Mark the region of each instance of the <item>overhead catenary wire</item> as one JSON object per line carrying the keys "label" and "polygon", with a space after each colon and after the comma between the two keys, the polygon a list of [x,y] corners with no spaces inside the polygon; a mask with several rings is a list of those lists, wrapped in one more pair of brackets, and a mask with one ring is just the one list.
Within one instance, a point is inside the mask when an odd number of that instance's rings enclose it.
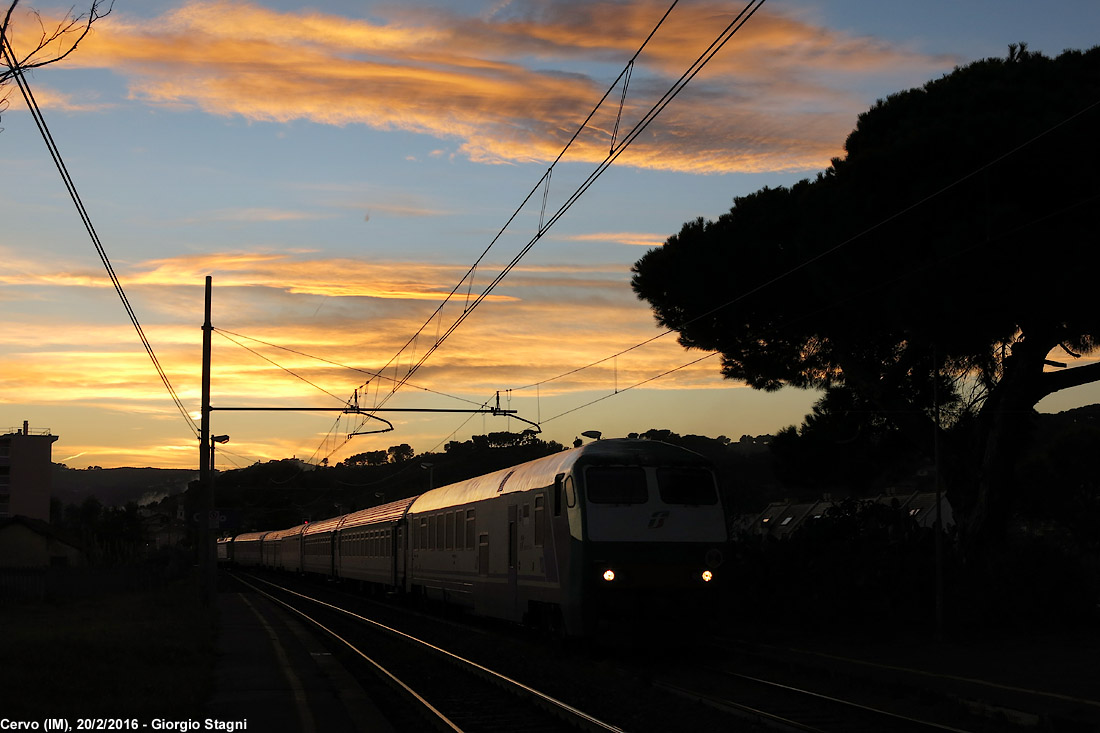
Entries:
{"label": "overhead catenary wire", "polygon": [[104,247],[49,129],[6,35],[0,34],[0,51],[14,78],[62,179],[86,230],[120,300],[145,350],[170,397],[195,437],[199,436],[199,428],[173,387],[140,323],[136,314],[108,257]]}
{"label": "overhead catenary wire", "polygon": [[652,122],[701,70],[759,8],[766,0],[752,0],[678,80],[626,135],[612,151],[574,191],[545,224],[494,278],[456,320],[426,351],[413,365],[406,374],[406,380],[418,369],[491,293],[495,288],[546,233],[595,182],[622,153]]}
{"label": "overhead catenary wire", "polygon": [[[760,283],[752,289],[693,318],[688,323],[707,317],[724,308],[731,306],[755,293],[772,285],[776,282],[812,264],[816,261],[831,254],[864,236],[869,234],[885,224],[917,208],[938,196],[943,195],[967,179],[1026,147],[1046,134],[1095,107],[1100,101],[1087,105],[1076,113],[1056,124],[1047,130],[1024,142],[1015,148],[1004,153],[995,159],[964,176],[944,186],[940,189],[894,213],[873,225],[842,242],[785,272],[765,282]],[[562,378],[614,359],[675,332],[677,329],[669,329],[650,338],[610,355],[571,370],[559,375],[538,381],[524,387],[514,388],[518,390],[534,387],[538,390],[539,386]],[[718,355],[718,352],[712,352],[708,355],[662,373],[638,383],[624,389],[616,389],[615,393],[603,396],[598,399],[572,409],[543,421],[540,413],[539,418],[540,423],[549,421],[596,403],[616,394],[620,393],[663,377],[691,366],[705,359]],[[548,225],[545,220],[545,200],[547,187],[549,183],[548,177],[549,171],[532,191],[525,203],[542,186],[544,196],[543,210],[540,214],[538,234],[517,257],[521,257],[541,236],[544,232],[556,219],[552,218]],[[467,302],[463,314],[447,333],[440,335],[438,321],[436,340],[438,346],[450,333],[480,302],[484,298],[477,298],[471,306],[468,293]],[[714,54],[710,51],[715,51],[727,42],[731,36],[723,35],[706,54],[699,59],[708,58]],[[688,81],[702,68],[701,66],[685,73],[685,77],[681,77],[681,81]],[[430,352],[410,368],[409,375],[427,358]],[[577,190],[582,194],[595,178],[591,178]],[[495,285],[498,280],[492,283],[483,291],[483,295],[487,294]],[[437,309],[429,320],[433,320],[439,315],[440,311]],[[615,151],[614,136],[611,151],[613,155],[622,150]],[[558,213],[562,214],[572,202],[568,202]],[[594,174],[597,178],[603,170],[598,168]],[[658,104],[667,103],[671,98],[663,99]],[[734,31],[741,26],[731,24],[731,27]],[[511,267],[507,267],[499,278],[506,274]],[[472,292],[472,281],[467,289]],[[640,133],[644,126],[635,129]],[[623,94],[625,99],[626,90],[624,85]],[[677,89],[671,96],[675,96]],[[622,107],[620,103],[620,117]],[[616,119],[616,128],[619,123]],[[755,7],[751,12],[755,12]]]}
{"label": "overhead catenary wire", "polygon": [[[410,345],[415,344],[418,337],[441,312],[466,281],[470,278],[466,303],[460,314],[426,349],[418,360],[413,353],[407,372],[394,385],[391,395],[396,393],[491,293],[529,251],[572,206],[687,85],[763,4],[766,0],[751,0],[735,17],[652,107],[617,143],[613,142],[609,153],[548,220],[543,223],[541,214],[538,231],[471,303],[468,296],[472,291],[472,275],[498,240],[542,187],[545,193],[554,167],[560,161],[619,83],[630,75],[636,60],[678,3],[673,2],[657,24],[539,181],[530,191],[468,271],[425,322],[386,365],[393,364]],[[625,81],[623,96],[625,101]]]}
{"label": "overhead catenary wire", "polygon": [[[705,355],[647,378],[621,389],[616,385],[613,391],[542,420],[540,407],[539,423],[544,424],[599,403],[693,366],[706,360],[721,355],[721,351],[710,351]],[[987,246],[1072,210],[1094,203],[1100,195],[1094,195],[1028,221],[996,237],[968,247],[963,252]],[[808,317],[813,313],[820,313],[881,290],[887,289],[897,281],[914,273],[911,271],[900,273],[893,279],[873,284],[860,291],[847,293],[844,297],[822,306],[797,318],[789,319],[778,327],[788,326]],[[535,386],[537,394],[540,386],[587,369],[610,360],[676,331],[676,329],[670,329],[647,340],[616,353],[559,375],[533,383],[525,387],[510,389],[509,393]],[[752,293],[747,293],[687,322],[691,323],[737,302]],[[774,278],[767,284],[773,284],[781,278]],[[864,232],[868,232],[881,225],[881,223]],[[940,190],[945,192],[955,184]],[[750,292],[758,292],[762,285]],[[541,395],[535,398],[541,401]]]}
{"label": "overhead catenary wire", "polygon": [[[628,73],[637,59],[677,5],[680,0],[674,0],[620,73],[605,92],[552,162],[545,173],[526,195],[467,271],[423,324],[385,365],[383,370],[396,360],[415,340],[442,311],[468,280],[466,304],[463,311],[464,315],[475,307],[469,305],[469,299],[472,294],[473,278],[478,268],[495,245],[540,189],[546,190],[554,168],[563,158],[592,120],[609,96]],[[442,340],[437,335],[436,344]],[[479,297],[477,303],[484,299]]]}
{"label": "overhead catenary wire", "polygon": [[247,346],[231,336],[226,332],[215,329],[220,335],[236,345],[281,370],[338,401],[343,401],[339,397],[292,370],[284,366],[279,364],[270,358]]}
{"label": "overhead catenary wire", "polygon": [[[220,328],[214,326],[213,330],[242,348],[249,351],[266,360],[285,371],[292,372],[231,338],[243,339],[335,366],[351,371],[362,373],[374,378],[392,381],[393,378],[379,372],[357,367],[288,347]],[[483,407],[485,403],[479,402],[419,385],[408,383],[409,387],[425,392]],[[344,400],[322,389],[327,394],[342,402],[346,401]]]}
{"label": "overhead catenary wire", "polygon": [[[1100,98],[1087,104],[1077,111],[971,171],[944,185],[935,191],[911,203],[822,252],[729,300],[683,322],[681,328],[708,317],[749,297],[792,275],[818,261],[835,253],[898,218],[915,210],[940,196],[944,195],[971,178],[1002,162],[1100,105]],[[676,328],[670,328],[622,350],[559,374],[524,386],[512,388],[512,391],[521,391],[556,381],[612,360],[678,331]],[[1087,201],[1072,204],[1028,222],[1010,232],[1002,233],[1002,237],[1087,203]],[[993,240],[988,240],[968,247],[964,252],[980,246],[989,246]],[[889,283],[882,283],[863,292],[870,292],[884,287]]]}

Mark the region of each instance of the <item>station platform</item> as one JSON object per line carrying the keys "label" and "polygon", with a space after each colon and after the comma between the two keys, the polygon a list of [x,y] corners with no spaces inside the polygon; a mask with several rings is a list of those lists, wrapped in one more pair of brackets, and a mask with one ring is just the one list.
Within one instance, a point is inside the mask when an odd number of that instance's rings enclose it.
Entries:
{"label": "station platform", "polygon": [[221,730],[325,732],[330,733],[388,733],[394,730],[349,672],[292,614],[263,596],[239,587],[218,589],[217,600],[220,618],[220,632],[217,638],[213,690],[206,707],[206,717],[225,724]]}

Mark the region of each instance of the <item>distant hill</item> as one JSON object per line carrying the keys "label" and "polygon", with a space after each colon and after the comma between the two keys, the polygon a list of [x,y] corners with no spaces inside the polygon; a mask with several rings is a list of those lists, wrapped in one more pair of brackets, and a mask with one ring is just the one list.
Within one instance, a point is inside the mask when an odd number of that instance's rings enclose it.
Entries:
{"label": "distant hill", "polygon": [[1095,404],[1072,409],[1057,413],[1040,413],[1038,422],[1040,429],[1047,431],[1062,429],[1073,426],[1079,426],[1090,425],[1100,427],[1100,404]]}
{"label": "distant hill", "polygon": [[[131,500],[140,504],[151,503],[186,490],[189,482],[197,480],[199,471],[192,469],[112,468],[71,469],[54,463],[53,496],[65,504],[80,504],[87,496],[94,496],[106,506],[122,506]],[[422,471],[407,472],[405,486],[400,479],[393,482],[379,480],[394,474],[406,473],[401,465],[388,464],[378,467],[339,467],[322,472],[302,474],[292,483],[297,492],[317,483],[316,490],[323,493],[331,490],[330,479],[345,487],[364,486],[362,497],[340,499],[357,507],[376,503],[370,496],[384,488],[388,499],[415,494],[424,490],[426,479]],[[425,454],[420,458],[429,458],[436,464],[435,477],[436,485],[465,478],[537,457],[510,450],[495,450],[465,457],[463,448],[474,449],[469,441],[444,454]],[[699,436],[680,436],[669,431],[650,430],[633,436],[673,442],[705,454],[724,468],[730,459],[754,457],[767,461],[770,436],[744,436],[737,442],[721,437],[716,439]],[[244,486],[262,486],[269,492],[285,483],[285,461],[274,461],[220,474],[219,482],[228,501]],[[1056,413],[1043,413],[1038,416],[1036,437],[1039,441],[1082,426],[1100,426],[1100,405],[1092,405]],[[738,484],[771,481],[770,477],[755,474],[749,479],[744,465],[737,466]],[[468,458],[471,465],[462,467],[450,465],[463,462],[458,458]],[[277,481],[266,475],[277,469],[280,473]],[[745,493],[748,487],[739,484],[737,494]],[[763,463],[758,469],[766,474]]]}
{"label": "distant hill", "polygon": [[198,478],[198,471],[193,469],[121,468],[109,468],[71,469],[55,463],[53,469],[53,497],[58,499],[64,504],[79,504],[89,496],[95,496],[104,506],[122,506],[131,501],[141,504],[151,503],[172,495],[184,492],[189,482]]}

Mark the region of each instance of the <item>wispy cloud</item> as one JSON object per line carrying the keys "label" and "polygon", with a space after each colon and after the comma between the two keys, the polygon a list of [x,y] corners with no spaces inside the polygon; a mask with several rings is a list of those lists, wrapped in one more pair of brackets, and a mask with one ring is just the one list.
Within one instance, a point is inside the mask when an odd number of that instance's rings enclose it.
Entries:
{"label": "wispy cloud", "polygon": [[196,218],[189,221],[211,221],[266,222],[298,221],[331,218],[331,215],[315,212],[300,211],[259,207],[221,209],[204,214],[201,219]]}
{"label": "wispy cloud", "polygon": [[[107,111],[116,107],[116,103],[100,101],[98,93],[91,91],[87,91],[77,95],[64,93],[44,86],[36,85],[34,89],[34,98],[41,107],[67,112],[73,112],[82,113]],[[17,94],[11,98],[17,99],[17,104],[24,104],[21,96]]]}
{"label": "wispy cloud", "polygon": [[669,234],[664,233],[617,232],[601,232],[564,236],[559,238],[565,241],[615,243],[634,246],[657,247],[663,245]]}
{"label": "wispy cloud", "polygon": [[[120,9],[102,22],[72,63],[112,68],[129,79],[131,96],[148,104],[195,107],[212,114],[280,122],[301,119],[332,125],[364,124],[377,129],[412,131],[455,142],[458,151],[474,160],[486,163],[552,159],[665,8],[654,0],[627,3],[562,1],[503,6],[478,18],[444,10],[388,8],[389,16],[376,23],[314,11],[282,12],[249,3],[191,2],[151,22],[131,23]],[[860,105],[829,80],[834,76],[901,74],[918,79],[951,63],[869,38],[850,36],[766,8],[758,14],[620,162],[638,167],[697,172],[758,171],[819,168],[837,153]],[[730,19],[730,10],[714,2],[677,9],[640,60],[623,114],[623,124],[633,124]],[[577,141],[572,159],[594,161],[606,156],[617,108],[595,117],[591,132]]]}
{"label": "wispy cloud", "polygon": [[[396,354],[464,270],[461,266],[323,259],[268,253],[239,253],[162,259],[130,266],[119,272],[134,300],[144,307],[146,331],[181,396],[195,398],[194,359],[201,334],[192,322],[203,274],[215,273],[217,326],[301,352],[297,354],[243,341],[309,380],[342,392],[363,376],[331,362],[378,371]],[[505,388],[605,356],[609,345],[646,340],[654,332],[647,312],[638,308],[624,282],[628,276],[621,265],[527,264],[517,270],[430,362],[418,379],[444,391]],[[0,325],[0,340],[5,354],[0,372],[0,392],[47,404],[67,400],[117,401],[118,405],[163,400],[162,389],[127,324],[94,326],[44,314],[29,322]],[[264,399],[319,397],[312,387],[228,341],[218,342],[218,380],[224,392]],[[103,277],[23,272],[20,279],[7,275],[7,282],[27,287],[110,287]],[[633,356],[618,365],[625,379],[632,369],[658,368],[680,351],[671,339],[657,358]],[[438,329],[429,326],[422,339],[396,359],[407,366],[428,348]],[[458,299],[439,316],[443,328],[463,311],[464,300]],[[574,378],[552,389],[577,388],[583,383]],[[317,317],[318,296],[327,296],[323,316]]]}

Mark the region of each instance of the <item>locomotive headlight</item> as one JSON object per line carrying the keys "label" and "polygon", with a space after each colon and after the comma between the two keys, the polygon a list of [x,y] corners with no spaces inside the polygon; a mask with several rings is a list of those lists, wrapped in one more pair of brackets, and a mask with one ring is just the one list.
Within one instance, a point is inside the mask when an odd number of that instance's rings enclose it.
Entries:
{"label": "locomotive headlight", "polygon": [[705,570],[701,575],[702,580],[705,582],[710,582],[713,578],[713,573],[709,570]]}
{"label": "locomotive headlight", "polygon": [[612,569],[608,569],[604,571],[602,576],[604,580],[609,582],[614,581],[616,576],[614,571]]}

